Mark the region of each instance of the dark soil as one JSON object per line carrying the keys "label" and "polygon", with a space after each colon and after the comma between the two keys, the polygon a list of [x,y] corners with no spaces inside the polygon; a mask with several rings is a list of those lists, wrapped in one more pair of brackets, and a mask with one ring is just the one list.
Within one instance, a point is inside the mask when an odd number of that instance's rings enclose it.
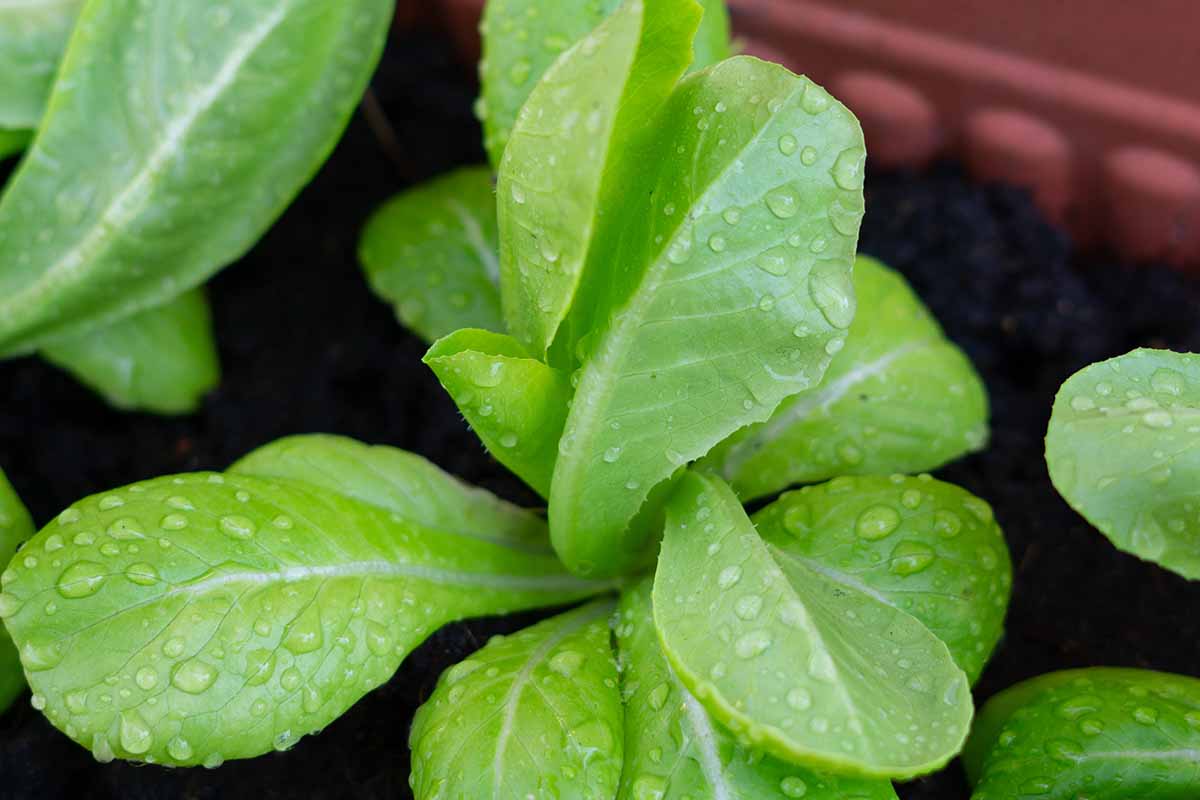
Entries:
{"label": "dark soil", "polygon": [[[422,34],[393,42],[374,88],[396,130],[401,163],[389,160],[361,114],[322,173],[253,252],[210,283],[225,374],[221,387],[195,416],[171,420],[116,413],[65,375],[34,359],[0,364],[0,461],[40,523],[79,497],[160,474],[222,468],[248,450],[287,433],[336,432],[421,453],[457,475],[521,502],[533,502],[530,493],[487,456],[420,359],[424,346],[396,324],[389,309],[370,295],[354,258],[358,233],[370,210],[404,185],[483,157],[470,107],[475,91],[444,41]],[[1074,256],[1066,238],[1044,222],[1021,192],[969,184],[952,165],[923,174],[871,176],[862,249],[906,273],[955,341],[967,350],[987,382],[993,406],[993,443],[987,451],[938,472],[992,502],[1007,535],[1017,572],[1006,638],[977,688],[978,701],[1021,679],[1050,670],[1089,665],[1139,666],[1200,675],[1200,586],[1118,552],[1067,507],[1048,482],[1041,445],[1055,389],[1084,364],[1146,344],[1200,352],[1200,285],[1162,267],[1127,268],[1108,259]],[[96,764],[88,751],[68,741],[22,698],[0,721],[0,795],[44,798],[407,797],[409,720],[443,669],[464,657],[494,633],[515,630],[536,616],[450,625],[412,654],[389,684],[372,693],[321,734],[303,739],[293,750],[207,771]],[[942,773],[899,788],[902,798],[952,800],[968,794],[956,764]]]}

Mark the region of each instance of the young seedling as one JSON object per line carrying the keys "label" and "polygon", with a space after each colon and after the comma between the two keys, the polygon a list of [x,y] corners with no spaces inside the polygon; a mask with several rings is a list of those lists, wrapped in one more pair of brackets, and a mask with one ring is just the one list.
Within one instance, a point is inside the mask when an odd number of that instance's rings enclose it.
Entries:
{"label": "young seedling", "polygon": [[117,757],[159,764],[211,766],[291,746],[303,735],[322,729],[368,691],[389,679],[405,656],[438,627],[455,619],[571,602],[612,586],[568,575],[550,551],[544,524],[534,516],[460,483],[414,455],[334,437],[312,436],[281,440],[251,454],[226,472],[162,477],[86,499],[70,507],[29,542],[3,574],[0,610],[17,645],[35,704],[58,727],[103,761]]}
{"label": "young seedling", "polygon": [[[656,575],[624,589],[613,625],[622,689],[609,679],[613,654],[600,630],[578,633],[608,608],[600,601],[489,645],[447,672],[414,721],[412,785],[417,799],[553,786],[568,796],[681,798],[796,797],[831,800],[896,798],[888,779],[934,768],[956,752],[972,710],[966,682],[978,674],[1000,633],[1012,576],[1003,539],[986,504],[960,489],[925,477],[844,478],[784,496],[749,520],[728,488],[715,478],[689,473],[667,504],[667,532]],[[623,716],[624,738],[612,729]]]}
{"label": "young seedling", "polygon": [[[34,531],[32,519],[4,474],[0,470],[0,563],[6,564],[11,560],[19,545],[33,535]],[[0,711],[5,710],[25,686],[17,651],[6,629],[0,628]]]}
{"label": "young seedling", "polygon": [[1125,355],[1084,368],[1065,382],[1056,397],[1046,439],[1046,459],[1052,482],[1068,503],[1122,550],[1158,564],[1190,579],[1200,579],[1200,525],[1196,520],[1195,488],[1200,476],[1200,423],[1200,356],[1140,348]]}
{"label": "young seedling", "polygon": [[1033,797],[1049,800],[1074,800],[1085,797],[1097,800],[1185,800],[1196,797],[1200,779],[1200,679],[1138,669],[1092,668],[1051,673],[1028,680],[993,697],[980,713],[962,758],[974,790],[971,800],[1004,800]]}
{"label": "young seedling", "polygon": [[204,298],[187,292],[245,252],[273,222],[331,151],[378,59],[394,6],[389,0],[250,2],[218,6],[201,3],[146,4],[125,0],[91,0],[0,9],[0,63],[8,63],[21,90],[0,96],[0,126],[36,127],[38,132],[0,201],[0,358],[41,352],[105,395],[114,405],[174,413],[191,410],[219,378]]}

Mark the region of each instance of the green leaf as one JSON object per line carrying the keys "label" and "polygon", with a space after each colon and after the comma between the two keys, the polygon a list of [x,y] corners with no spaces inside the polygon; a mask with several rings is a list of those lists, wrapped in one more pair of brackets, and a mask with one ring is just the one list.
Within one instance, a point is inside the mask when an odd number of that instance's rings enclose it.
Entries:
{"label": "green leaf", "polygon": [[413,756],[410,784],[417,799],[455,797],[501,798],[552,797],[612,800],[622,771],[622,705],[608,622],[615,603],[607,598],[547,620],[508,637],[495,637],[477,653],[445,671],[430,699],[416,712],[410,737]]}
{"label": "green leaf", "polygon": [[40,120],[63,52],[66,46],[83,0],[21,0],[0,5],[0,128],[35,128]]}
{"label": "green leaf", "polygon": [[463,168],[397,195],[372,216],[360,241],[359,256],[374,292],[392,304],[400,322],[430,343],[461,328],[479,328],[499,332],[504,330],[500,304],[496,203],[491,173],[486,167]]}
{"label": "green leaf", "polygon": [[[0,564],[8,565],[19,545],[33,535],[34,528],[32,519],[4,474],[0,470]],[[6,710],[25,687],[25,683],[17,651],[5,627],[0,626],[0,711]]]}
{"label": "green leaf", "polygon": [[1192,800],[1200,789],[1200,679],[1137,669],[1094,668],[1057,672],[1033,678],[996,695],[983,707],[962,757],[974,790],[971,800],[1005,800],[1034,797],[1047,800]]}
{"label": "green leaf", "polygon": [[4,573],[2,607],[38,704],[53,723],[104,761],[116,757],[174,765],[213,764],[290,747],[303,735],[323,729],[363,695],[390,678],[403,658],[432,632],[450,620],[568,602],[610,587],[569,576],[553,558],[410,522],[382,508],[299,481],[201,473],[155,479],[84,500],[69,508],[25,546],[29,557]]}
{"label": "green leaf", "polygon": [[627,0],[619,9],[554,63],[535,86],[516,121],[499,170],[497,195],[503,313],[510,333],[537,357],[544,358],[573,301],[586,264],[596,269],[593,250],[603,213],[614,213],[613,199],[629,196],[629,187],[619,182],[622,173],[612,165],[633,157],[653,128],[646,123],[657,114],[691,59],[691,43],[702,11],[694,0]]}
{"label": "green leaf", "polygon": [[[593,0],[565,3],[542,0],[487,0],[481,25],[483,56],[480,65],[481,96],[477,108],[485,133],[485,144],[492,166],[498,167],[519,111],[546,70],[568,49],[596,27],[619,6],[619,0]],[[722,0],[702,0],[705,10],[696,38],[691,70],[702,69],[731,56],[728,13]]]}
{"label": "green leaf", "polygon": [[33,133],[28,130],[14,130],[0,129],[0,160],[5,160],[22,152],[32,139]]}
{"label": "green leaf", "polygon": [[978,678],[1000,638],[1012,583],[1012,567],[1004,537],[987,503],[956,486],[929,478],[896,476],[846,477],[784,495],[751,518],[773,557],[781,565],[795,563],[855,592],[861,592],[917,618],[944,642],[972,683]]}
{"label": "green leaf", "polygon": [[859,309],[841,351],[835,356],[821,384],[787,400],[767,422],[741,430],[726,440],[706,459],[705,466],[723,476],[744,500],[768,496],[792,484],[816,482],[841,475],[915,473],[934,469],[966,453],[983,448],[987,438],[988,403],[983,383],[964,354],[944,337],[940,327],[900,275],[871,258],[857,257],[853,281]]}
{"label": "green leaf", "polygon": [[759,749],[784,760],[841,773],[878,777],[907,778],[937,769],[956,754],[966,736],[973,709],[967,679],[943,643],[918,620],[858,588],[837,581],[795,559],[779,559],[757,533],[730,488],[713,477],[688,472],[667,507],[667,525],[653,592],[655,623],[668,660],[682,682],[715,717]]}
{"label": "green leaf", "polygon": [[545,522],[536,515],[500,499],[485,490],[469,486],[419,456],[390,446],[370,446],[347,437],[319,434],[285,437],[255,450],[232,465],[228,471],[263,478],[282,478],[298,481],[373,505],[400,518],[403,522],[538,555],[552,555]]}
{"label": "green leaf", "polygon": [[98,0],[85,5],[34,144],[9,185],[0,207],[0,351],[10,356],[82,334],[129,315],[166,302],[242,255],[277,217],[323,161],[338,138],[376,63],[394,9],[390,0],[255,0],[218,6],[205,3],[144,3],[139,0]]}
{"label": "green leaf", "polygon": [[737,798],[804,798],[808,800],[897,800],[889,782],[817,773],[744,748],[727,729],[715,722],[697,699],[677,679],[663,655],[651,618],[651,579],[647,579],[622,594],[617,629],[623,688],[626,699],[625,728],[625,765],[619,799],[658,798],[662,800],[733,800]]}
{"label": "green leaf", "polygon": [[194,411],[203,397],[219,383],[220,367],[213,337],[209,307],[201,290],[192,290],[161,306],[142,311],[82,336],[48,344],[43,353],[47,360],[68,371],[83,383],[103,395],[109,404],[121,409],[153,411],[162,414],[182,414]]}
{"label": "green leaf", "polygon": [[1200,355],[1141,349],[1087,367],[1069,378],[1056,395],[1046,439],[1046,459],[1053,484],[1067,502],[1122,550],[1158,564],[1187,578],[1200,580],[1200,527],[1195,512],[1200,483],[1200,451],[1196,446],[1200,429]]}
{"label": "green leaf", "polygon": [[470,329],[457,332],[435,343],[424,358],[493,456],[525,481],[543,497],[549,497],[553,469],[571,395],[569,380],[565,374],[530,356],[527,350],[510,336]]}
{"label": "green leaf", "polygon": [[649,529],[626,527],[653,488],[743,426],[766,420],[786,397],[817,385],[850,324],[855,309],[851,270],[862,208],[863,139],[856,119],[821,88],[779,66],[740,56],[683,80],[667,107],[657,155],[641,161],[639,173],[622,183],[629,198],[652,197],[649,209],[632,201],[612,211],[626,216],[622,235],[608,236],[598,258],[610,267],[582,288],[577,330],[587,330],[584,364],[554,474],[549,514],[556,550],[571,569],[616,573],[646,548]]}
{"label": "green leaf", "polygon": [[600,24],[619,4],[621,0],[590,0],[566,3],[541,0],[488,0],[484,8],[481,26],[483,52],[479,67],[481,94],[477,109],[484,128],[484,143],[493,167],[499,167],[508,140],[520,109],[541,77],[560,55]]}

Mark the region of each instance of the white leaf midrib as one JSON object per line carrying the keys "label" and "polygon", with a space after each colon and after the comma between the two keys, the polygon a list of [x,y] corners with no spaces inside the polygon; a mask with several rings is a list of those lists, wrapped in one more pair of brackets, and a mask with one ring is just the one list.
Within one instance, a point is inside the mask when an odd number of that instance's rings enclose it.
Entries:
{"label": "white leaf midrib", "polygon": [[[140,213],[150,198],[150,186],[163,172],[169,162],[198,121],[234,83],[244,65],[288,14],[290,3],[282,2],[240,38],[220,67],[210,79],[196,82],[200,89],[189,97],[181,113],[170,121],[162,136],[134,175],[113,198],[78,242],[64,253],[31,284],[11,297],[0,310],[13,308],[15,304],[28,305],[28,296],[35,296],[57,283],[65,282],[86,265],[112,241],[116,233]],[[10,310],[0,316],[11,314]]]}
{"label": "white leaf midrib", "polygon": [[905,343],[864,364],[859,365],[833,381],[820,385],[810,392],[796,397],[794,402],[781,413],[776,414],[751,433],[730,447],[722,460],[721,473],[726,480],[734,480],[743,466],[764,447],[786,432],[788,428],[803,421],[818,410],[826,410],[847,395],[857,385],[883,373],[901,358],[936,343],[936,337],[928,336]]}

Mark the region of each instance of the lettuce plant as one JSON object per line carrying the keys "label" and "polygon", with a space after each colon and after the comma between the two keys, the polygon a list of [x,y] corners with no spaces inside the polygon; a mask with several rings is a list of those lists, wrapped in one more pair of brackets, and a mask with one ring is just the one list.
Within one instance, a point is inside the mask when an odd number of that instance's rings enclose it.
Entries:
{"label": "lettuce plant", "polygon": [[117,757],[170,765],[216,764],[289,747],[303,735],[322,729],[369,690],[389,679],[405,656],[438,627],[453,619],[568,603],[612,586],[567,574],[550,551],[544,521],[478,490],[468,488],[413,454],[333,437],[311,436],[280,440],[250,454],[226,472],[162,477],[85,499],[64,511],[29,542],[1,577],[0,611],[18,648],[37,709],[102,761]]}
{"label": "lettuce plant", "polygon": [[[984,443],[987,407],[980,380],[898,275],[856,255],[865,152],[857,120],[821,87],[777,65],[731,56],[723,8],[690,0],[637,0],[560,9],[556,3],[495,1],[485,16],[484,96],[497,190],[486,167],[461,171],[393,200],[369,223],[361,248],[370,282],[432,346],[425,358],[490,451],[548,500],[548,521],[463,485],[413,455],[323,435],[285,439],[250,454],[225,472],[162,477],[81,500],[35,536],[1,576],[0,610],[19,650],[37,708],[99,758],[207,766],[283,748],[326,725],[394,672],[404,656],[439,625],[468,616],[594,600],[487,646],[446,673],[412,725],[413,787],[418,797],[475,796],[895,798],[890,782],[939,768],[960,749],[973,712],[969,689],[1000,637],[1012,574],[1001,532],[984,501],[929,477],[878,476],[932,467]],[[835,480],[783,496],[750,518],[741,501],[828,477]],[[130,282],[128,291],[149,298],[156,286]],[[909,423],[923,405],[929,421]]]}
{"label": "lettuce plant", "polygon": [[1200,427],[1196,418],[1200,368],[1200,356],[1159,350],[1141,349],[1085,368],[1065,381],[1056,397],[1046,439],[1046,459],[1054,486],[1073,507],[1122,550],[1158,564],[1190,579],[1200,578],[1200,526],[1197,522],[1195,488],[1200,475],[1200,458],[1195,447]]}
{"label": "lettuce plant", "polygon": [[1195,797],[1200,780],[1200,679],[1137,669],[1091,668],[1052,673],[1028,680],[993,697],[981,711],[962,758],[974,790],[971,800],[1004,800],[1028,797],[1064,800],[1086,797],[1095,800],[1187,800]]}
{"label": "lettuce plant", "polygon": [[0,201],[0,358],[40,352],[104,394],[114,405],[174,413],[190,410],[219,377],[206,303],[195,288],[220,268],[241,256],[278,216],[331,151],[377,61],[391,17],[390,0],[247,2],[218,6],[201,3],[148,4],[127,0],[85,2],[36,2],[0,9],[0,60],[5,78],[21,88],[0,94],[0,127],[38,130]]}

